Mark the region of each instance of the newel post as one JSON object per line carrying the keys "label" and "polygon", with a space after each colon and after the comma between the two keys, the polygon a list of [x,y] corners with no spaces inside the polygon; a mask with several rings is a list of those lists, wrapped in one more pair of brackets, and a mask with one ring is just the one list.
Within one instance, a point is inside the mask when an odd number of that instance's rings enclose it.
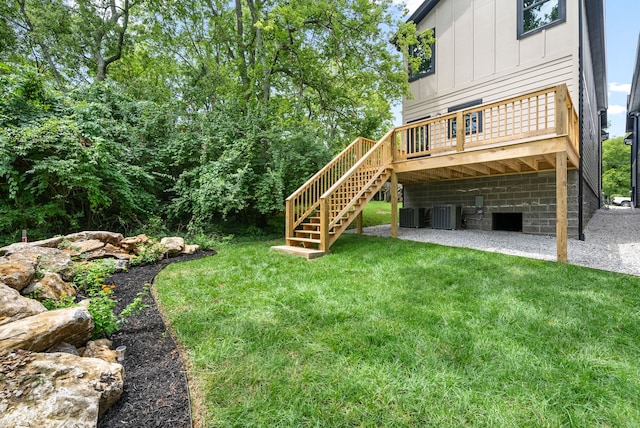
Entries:
{"label": "newel post", "polygon": [[466,130],[463,111],[458,111],[456,115],[456,141],[457,151],[460,152],[464,151],[465,136]]}
{"label": "newel post", "polygon": [[[285,202],[285,239],[288,241],[288,239],[294,236],[294,225],[295,221],[294,204],[292,199],[287,199]],[[286,242],[288,246],[289,242]]]}
{"label": "newel post", "polygon": [[555,93],[555,117],[556,135],[563,135],[567,134],[568,119],[567,96],[567,89],[566,85],[557,85]]}
{"label": "newel post", "polygon": [[321,198],[320,203],[320,239],[319,250],[326,252],[328,251],[329,245],[328,240],[329,242],[329,203],[328,198]]}

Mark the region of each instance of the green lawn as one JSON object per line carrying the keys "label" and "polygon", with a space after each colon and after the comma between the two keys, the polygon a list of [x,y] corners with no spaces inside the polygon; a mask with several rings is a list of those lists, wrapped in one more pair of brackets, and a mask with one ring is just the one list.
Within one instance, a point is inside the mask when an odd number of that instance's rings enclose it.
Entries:
{"label": "green lawn", "polygon": [[[363,212],[363,227],[366,227],[391,223],[391,205],[389,202],[375,201],[370,201],[365,206]],[[351,229],[356,227],[356,223],[355,221],[348,227]]]}
{"label": "green lawn", "polygon": [[344,234],[332,248],[334,253],[311,262],[269,250],[277,242],[226,245],[214,257],[169,266],[156,278],[157,291],[169,322],[187,351],[193,391],[205,401],[201,415],[207,426],[268,427],[488,426],[492,427],[553,426],[640,426],[640,278],[554,263],[436,245]]}

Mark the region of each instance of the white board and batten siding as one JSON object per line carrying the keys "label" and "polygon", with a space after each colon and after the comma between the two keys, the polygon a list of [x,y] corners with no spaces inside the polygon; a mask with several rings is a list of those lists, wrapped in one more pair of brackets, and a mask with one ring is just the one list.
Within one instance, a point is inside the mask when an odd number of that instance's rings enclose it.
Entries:
{"label": "white board and batten siding", "polygon": [[442,0],[418,25],[419,31],[435,28],[436,35],[435,64],[435,73],[411,82],[409,87],[414,99],[405,99],[403,105],[403,118],[405,123],[428,116],[432,117],[446,113],[449,107],[479,99],[484,103],[497,101],[563,83],[567,84],[573,102],[577,105],[578,97],[578,0],[567,0],[567,21],[518,40],[517,33],[517,2],[502,0]]}

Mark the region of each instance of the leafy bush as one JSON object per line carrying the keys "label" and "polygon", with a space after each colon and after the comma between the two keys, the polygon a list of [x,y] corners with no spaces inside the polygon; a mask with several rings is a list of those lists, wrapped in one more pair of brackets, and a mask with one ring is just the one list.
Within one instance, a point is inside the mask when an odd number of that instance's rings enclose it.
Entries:
{"label": "leafy bush", "polygon": [[113,310],[115,306],[115,301],[110,297],[110,293],[106,292],[99,292],[98,294],[90,298],[88,310],[93,318],[94,324],[93,339],[107,337],[116,332],[120,329],[120,325]]}
{"label": "leafy bush", "polygon": [[74,230],[100,228],[124,231],[128,228],[143,224],[147,219],[160,212],[159,196],[173,181],[163,172],[166,161],[158,147],[163,145],[166,127],[171,126],[171,120],[154,104],[130,99],[109,84],[97,83],[68,94],[61,94],[49,86],[41,75],[31,69],[0,64],[0,169],[0,244],[18,241],[21,229],[28,229],[33,240]]}
{"label": "leafy bush", "polygon": [[104,291],[106,278],[114,272],[115,268],[113,263],[105,260],[98,260],[88,263],[76,265],[76,272],[73,281],[78,289],[86,292],[89,297],[97,295],[102,291]]}
{"label": "leafy bush", "polygon": [[147,243],[139,244],[137,248],[138,254],[131,258],[130,262],[132,266],[155,263],[162,258],[166,251],[166,247],[158,241],[154,239],[150,239]]}
{"label": "leafy bush", "polygon": [[66,308],[71,307],[76,305],[75,298],[74,296],[68,296],[64,294],[58,300],[52,299],[45,299],[41,301],[44,307],[48,310],[52,310]]}

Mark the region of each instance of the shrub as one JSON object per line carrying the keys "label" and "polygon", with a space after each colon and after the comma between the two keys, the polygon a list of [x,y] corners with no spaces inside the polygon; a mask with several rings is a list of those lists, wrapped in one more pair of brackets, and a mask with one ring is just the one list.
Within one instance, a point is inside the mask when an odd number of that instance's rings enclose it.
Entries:
{"label": "shrub", "polygon": [[155,239],[151,239],[146,243],[138,246],[138,254],[132,258],[131,258],[130,262],[132,266],[155,263],[163,257],[166,251],[166,247],[156,240]]}

